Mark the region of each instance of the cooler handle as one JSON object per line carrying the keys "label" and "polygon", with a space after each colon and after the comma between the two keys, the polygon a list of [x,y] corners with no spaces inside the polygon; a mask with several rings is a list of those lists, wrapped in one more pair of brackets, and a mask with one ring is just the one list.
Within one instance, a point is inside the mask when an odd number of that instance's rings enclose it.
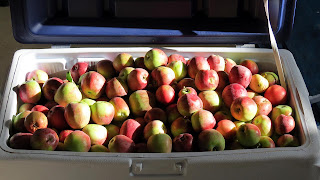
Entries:
{"label": "cooler handle", "polygon": [[187,166],[187,161],[183,159],[133,159],[131,163],[130,170],[130,175],[133,176],[182,176],[186,174]]}

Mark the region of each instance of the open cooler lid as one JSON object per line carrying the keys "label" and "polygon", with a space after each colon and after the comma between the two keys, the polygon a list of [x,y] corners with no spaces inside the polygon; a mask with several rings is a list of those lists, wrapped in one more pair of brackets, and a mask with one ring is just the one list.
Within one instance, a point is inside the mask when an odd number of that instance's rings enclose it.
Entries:
{"label": "open cooler lid", "polygon": [[[165,0],[65,0],[11,0],[10,3],[12,19],[13,33],[15,38],[18,42],[25,43],[68,44],[188,44],[265,44],[269,42],[268,29],[263,6],[263,0],[226,0],[222,1],[212,0],[175,0],[173,1]],[[279,42],[285,41],[289,36],[292,29],[295,9],[296,0],[271,0],[269,4],[272,25],[278,41]]]}

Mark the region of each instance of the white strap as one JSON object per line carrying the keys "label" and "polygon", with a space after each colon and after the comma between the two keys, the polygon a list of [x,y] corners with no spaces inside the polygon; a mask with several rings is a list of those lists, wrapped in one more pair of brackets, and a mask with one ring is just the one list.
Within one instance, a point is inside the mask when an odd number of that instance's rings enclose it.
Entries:
{"label": "white strap", "polygon": [[263,0],[264,2],[265,11],[268,22],[268,26],[270,39],[276,64],[278,73],[281,86],[286,90],[287,90],[287,85],[286,87],[285,79],[283,71],[282,65],[276,40],[271,26],[269,14],[268,1],[269,0]]}

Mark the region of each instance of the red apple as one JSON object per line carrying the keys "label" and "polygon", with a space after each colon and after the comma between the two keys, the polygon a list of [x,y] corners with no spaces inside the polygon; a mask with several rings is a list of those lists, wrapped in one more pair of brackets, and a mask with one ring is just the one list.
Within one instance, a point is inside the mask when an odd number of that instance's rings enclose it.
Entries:
{"label": "red apple", "polygon": [[193,94],[197,95],[197,92],[194,88],[190,87],[185,87],[181,89],[178,94],[178,97],[180,97],[186,94]]}
{"label": "red apple", "polygon": [[129,87],[132,91],[141,90],[147,87],[147,86],[149,79],[149,73],[145,69],[139,68],[137,68],[130,72],[127,78],[127,82]]}
{"label": "red apple", "polygon": [[60,142],[64,142],[64,141],[69,134],[75,131],[73,130],[62,130],[59,135],[59,140]]}
{"label": "red apple", "polygon": [[192,78],[194,79],[199,70],[210,70],[210,66],[205,58],[200,56],[195,56],[197,57],[194,57],[190,60],[188,62],[188,75]]}
{"label": "red apple", "polygon": [[120,97],[115,97],[108,102],[113,105],[114,109],[114,121],[118,121],[122,122],[127,119],[130,114],[130,109],[128,105],[124,99]]}
{"label": "red apple", "polygon": [[59,141],[59,138],[56,132],[53,130],[49,128],[45,128],[41,129],[37,129],[32,136],[30,140],[30,144],[33,150],[34,149],[39,150],[43,150],[54,151],[58,145]]}
{"label": "red apple", "polygon": [[63,83],[63,82],[60,78],[54,77],[52,78],[51,78],[46,81],[45,82],[42,87],[42,91],[45,98],[50,101],[54,100],[54,96],[57,90]]}
{"label": "red apple", "polygon": [[230,84],[229,82],[229,78],[228,74],[224,71],[218,71],[217,73],[219,78],[219,82],[217,87],[216,90],[216,91],[220,91],[222,92],[225,87]]}
{"label": "red apple", "polygon": [[215,70],[199,70],[197,74],[196,75],[195,80],[195,84],[198,90],[202,91],[209,90],[215,90],[217,88],[219,81],[219,77]]}
{"label": "red apple", "polygon": [[246,97],[248,95],[246,90],[242,85],[235,83],[233,84],[229,84],[231,85],[226,86],[222,93],[222,98],[224,102],[227,107],[230,107],[232,103],[236,98],[241,97]]}
{"label": "red apple", "polygon": [[154,95],[150,92],[145,90],[139,90],[132,93],[129,98],[129,106],[131,109],[131,110],[136,117],[143,117],[148,110],[152,109],[155,105],[155,99]]}
{"label": "red apple", "polygon": [[106,80],[108,80],[116,76],[116,71],[113,66],[113,62],[109,60],[105,60],[107,59],[103,60],[100,60],[96,65],[97,72],[101,74]]}
{"label": "red apple", "polygon": [[173,139],[173,150],[177,152],[191,152],[193,149],[193,136],[191,134],[187,133],[182,133],[184,134],[181,134],[177,136]]}
{"label": "red apple", "polygon": [[40,81],[44,82],[48,80],[48,75],[45,71],[38,69],[37,69],[27,74],[26,82],[27,81],[33,80],[36,81]]}
{"label": "red apple", "polygon": [[47,117],[49,122],[50,126],[59,130],[63,130],[68,128],[69,126],[66,120],[64,115],[65,109],[63,106],[57,105],[50,109],[50,110]]}
{"label": "red apple", "polygon": [[179,62],[180,61],[184,63],[185,64],[186,64],[186,60],[185,59],[182,55],[176,54],[171,54],[168,58],[168,64],[170,64],[170,63],[175,61]]}
{"label": "red apple", "polygon": [[260,115],[264,115],[268,116],[272,110],[272,105],[270,101],[266,98],[262,96],[256,96],[252,98],[255,102],[257,104],[258,110],[256,116]]}
{"label": "red apple", "polygon": [[29,133],[18,133],[14,134],[10,139],[9,142],[9,146],[14,149],[31,149],[30,140],[33,134]]}
{"label": "red apple", "polygon": [[128,137],[134,141],[134,142],[138,142],[140,141],[143,134],[143,129],[144,127],[137,121],[133,119],[129,119],[125,121],[124,122],[120,129],[120,135],[124,135]]}
{"label": "red apple", "polygon": [[36,81],[32,80],[30,81],[24,82],[19,88],[19,96],[21,100],[25,103],[29,103],[33,104],[38,102],[41,98],[41,94],[42,94],[40,85]]}
{"label": "red apple", "polygon": [[122,80],[118,78],[113,78],[107,82],[106,89],[106,93],[108,98],[111,99],[114,97],[117,97],[126,96],[128,92],[128,87],[126,83]]}
{"label": "red apple", "polygon": [[229,79],[230,83],[237,83],[241,85],[245,88],[247,88],[248,87],[250,83],[252,78],[252,74],[250,70],[244,66],[240,65],[235,65],[231,70],[229,74]]}
{"label": "red apple", "polygon": [[155,87],[158,87],[162,85],[170,85],[175,79],[175,74],[173,70],[168,67],[160,66],[153,70],[151,74],[153,82],[153,85],[154,83]]}
{"label": "red apple", "polygon": [[84,103],[69,103],[65,108],[64,116],[69,126],[74,129],[81,129],[87,125],[89,123],[91,114],[89,105],[88,105]]}
{"label": "red apple", "polygon": [[225,62],[224,58],[218,55],[210,55],[207,59],[209,66],[210,64],[210,69],[213,70],[217,71],[216,72],[220,71],[224,71],[225,67]]}
{"label": "red apple", "polygon": [[274,106],[281,104],[286,104],[287,100],[287,93],[285,89],[282,86],[278,85],[271,85],[266,91],[264,95],[264,97],[268,99],[272,104]]}
{"label": "red apple", "polygon": [[236,134],[236,127],[234,123],[230,120],[225,119],[223,120],[222,120],[218,122],[216,130],[220,132],[226,140],[230,140],[234,138]]}
{"label": "red apple", "polygon": [[41,105],[37,105],[35,106],[30,110],[33,111],[38,111],[44,113],[46,116],[48,114],[49,110],[46,106]]}
{"label": "red apple", "polygon": [[184,116],[190,116],[194,113],[203,108],[203,103],[202,101],[197,95],[193,94],[185,94],[178,99],[177,103],[177,107],[180,114]]}
{"label": "red apple", "polygon": [[257,63],[255,61],[251,60],[245,60],[241,62],[240,65],[247,67],[251,72],[253,75],[259,73],[259,69]]}
{"label": "red apple", "polygon": [[295,127],[295,121],[292,116],[287,116],[282,114],[280,115],[275,119],[274,124],[275,132],[280,135],[290,133]]}
{"label": "red apple", "polygon": [[121,54],[117,55],[113,62],[113,66],[116,71],[120,72],[123,68],[128,67],[133,67],[134,65],[134,60],[132,56],[133,55],[131,55],[127,53],[119,53]]}
{"label": "red apple", "polygon": [[147,69],[144,63],[144,57],[139,57],[135,59],[134,64],[135,62],[135,67],[138,68],[140,68]]}
{"label": "red apple", "polygon": [[299,146],[299,141],[296,137],[291,135],[292,134],[285,134],[280,137],[279,138],[277,141],[277,145],[280,147],[295,147]]}
{"label": "red apple", "polygon": [[191,88],[196,89],[195,83],[194,79],[190,78],[185,78],[181,80],[180,80],[178,84],[178,87],[179,91],[185,87],[193,87]]}
{"label": "red apple", "polygon": [[195,132],[200,132],[207,129],[211,129],[216,125],[216,121],[213,115],[210,111],[204,110],[200,110],[196,112],[191,116],[191,120],[192,126]]}
{"label": "red apple", "polygon": [[96,72],[92,71],[90,71],[82,79],[81,83],[81,87],[82,91],[88,98],[95,99],[99,98],[101,96],[105,89],[105,85],[106,81],[104,77],[100,74]]}
{"label": "red apple", "polygon": [[128,137],[124,135],[116,135],[109,141],[108,148],[110,151],[111,152],[126,153],[130,153],[134,152],[134,150],[135,144],[133,140]]}
{"label": "red apple", "polygon": [[191,133],[192,131],[192,126],[191,122],[189,118],[180,117],[178,118],[172,122],[171,127],[171,135],[172,133],[173,137],[175,137],[181,134],[186,133]]}
{"label": "red apple", "polygon": [[58,105],[60,105],[54,101],[48,101],[44,106],[48,108],[49,110],[55,106]]}
{"label": "red apple", "polygon": [[174,102],[175,98],[175,90],[169,85],[163,85],[159,87],[156,91],[156,98],[158,101],[159,102],[165,105],[168,105]]}
{"label": "red apple", "polygon": [[236,65],[237,65],[232,59],[228,58],[226,58],[225,61],[225,67],[224,71],[228,74],[230,74],[231,69]]}
{"label": "red apple", "polygon": [[27,115],[24,121],[24,124],[28,132],[33,133],[38,129],[47,128],[48,122],[47,117],[42,113],[37,111],[33,111]]}
{"label": "red apple", "polygon": [[159,120],[166,124],[167,122],[167,118],[166,114],[162,109],[158,108],[153,108],[149,110],[148,110],[145,115],[144,118],[145,122],[148,123],[154,120]]}
{"label": "red apple", "polygon": [[257,107],[256,103],[250,98],[248,97],[240,97],[236,99],[235,99],[230,108],[231,113],[234,118],[241,121],[247,122],[252,120],[255,116],[257,112]]}
{"label": "red apple", "polygon": [[73,66],[70,71],[72,78],[75,83],[78,83],[81,76],[87,72],[89,70],[88,67],[89,66],[88,63],[83,62],[79,62],[74,65]]}

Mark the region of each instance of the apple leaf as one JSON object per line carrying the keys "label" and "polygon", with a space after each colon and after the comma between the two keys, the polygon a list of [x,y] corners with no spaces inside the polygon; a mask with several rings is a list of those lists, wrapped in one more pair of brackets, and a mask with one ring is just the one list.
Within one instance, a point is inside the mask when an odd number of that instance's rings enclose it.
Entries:
{"label": "apple leaf", "polygon": [[71,72],[69,70],[66,75],[66,79],[70,82],[74,82],[72,76],[71,77]]}

